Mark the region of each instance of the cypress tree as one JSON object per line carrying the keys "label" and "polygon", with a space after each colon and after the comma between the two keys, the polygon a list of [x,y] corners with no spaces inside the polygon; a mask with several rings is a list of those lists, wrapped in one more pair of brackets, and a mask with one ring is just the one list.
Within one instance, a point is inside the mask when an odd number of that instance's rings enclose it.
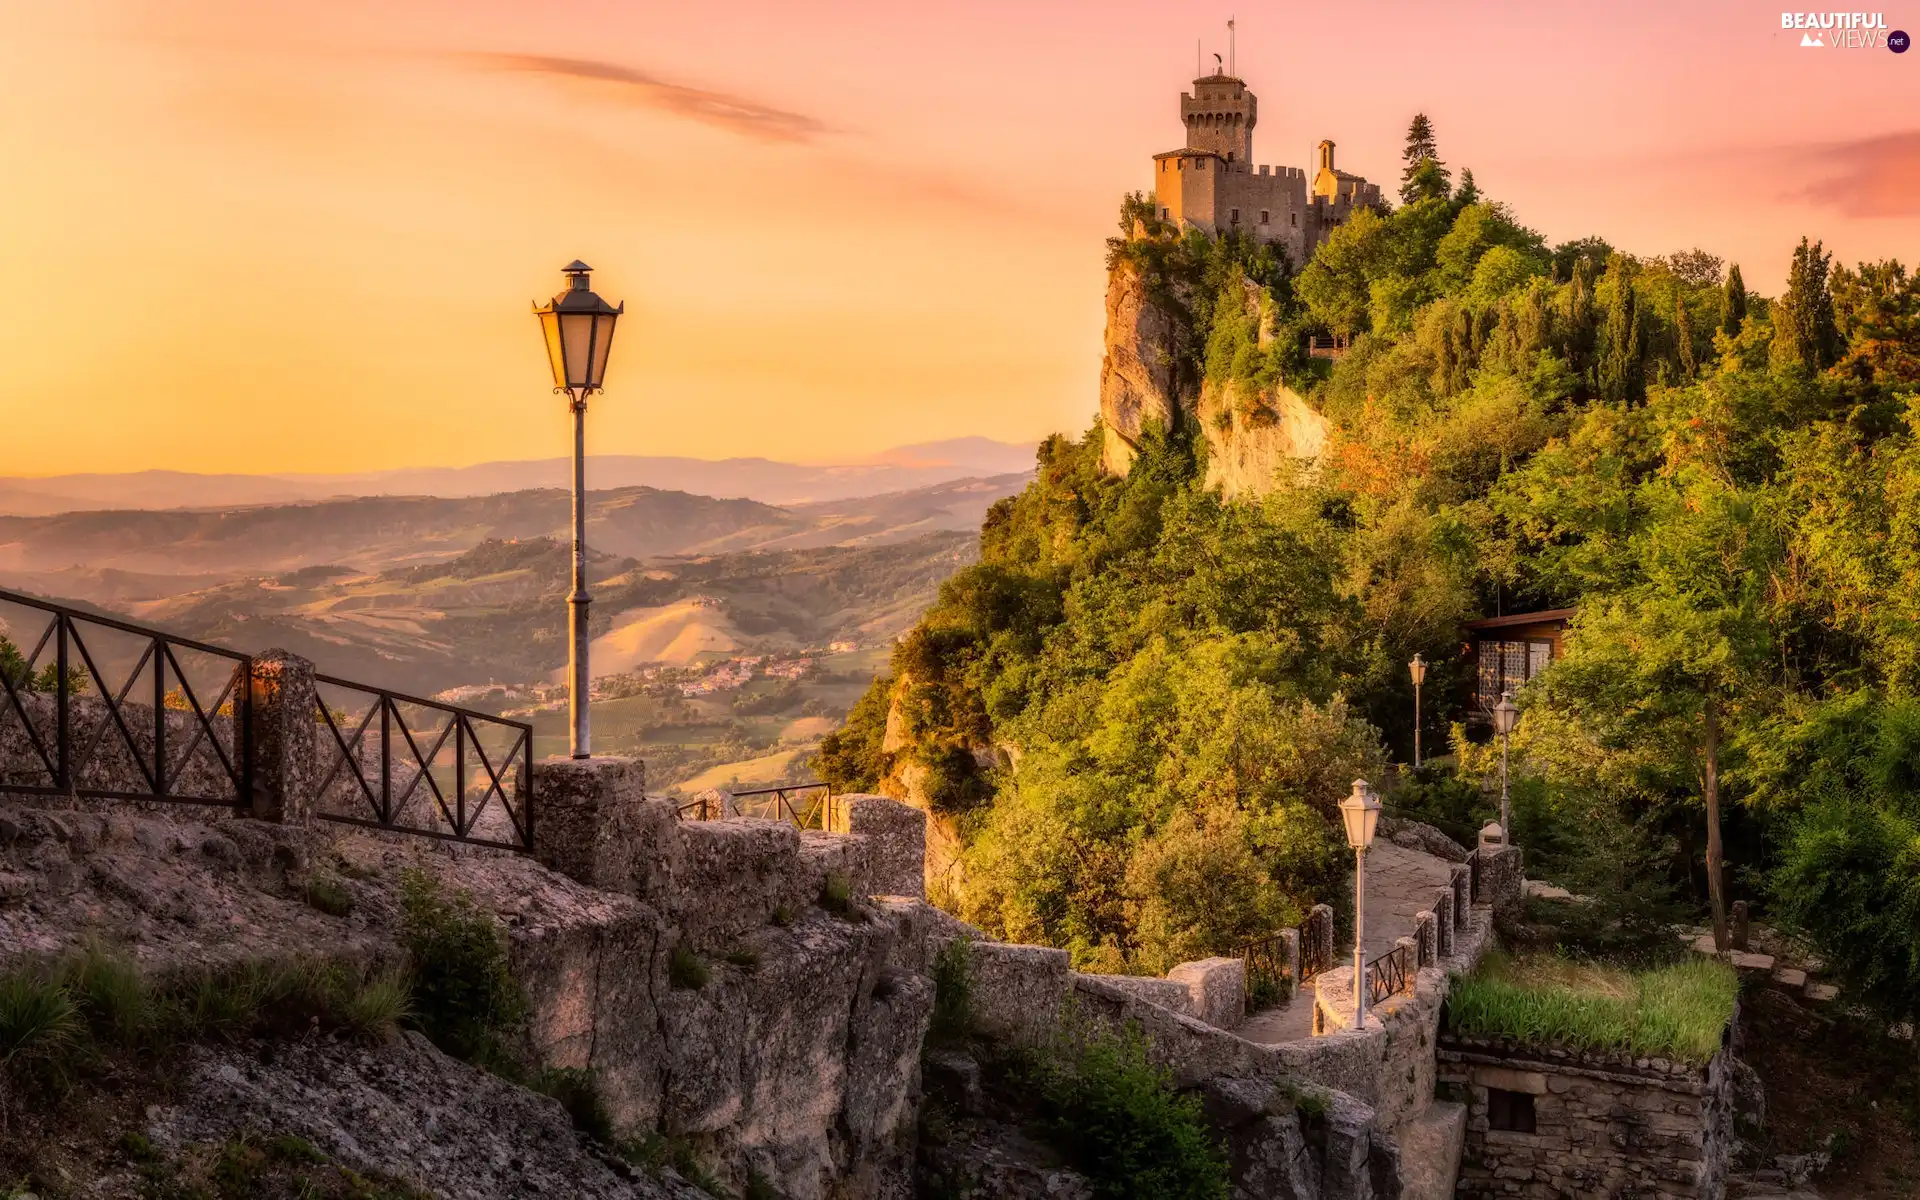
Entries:
{"label": "cypress tree", "polygon": [[1693,329],[1688,307],[1684,297],[1676,297],[1676,334],[1678,345],[1678,359],[1683,380],[1692,380],[1697,372],[1697,361],[1695,351]]}
{"label": "cypress tree", "polygon": [[1616,257],[1610,272],[1615,276],[1615,285],[1607,316],[1605,332],[1606,343],[1599,367],[1600,394],[1609,401],[1629,404],[1642,398],[1644,385],[1641,368],[1641,343],[1638,311],[1628,264],[1624,258]]}
{"label": "cypress tree", "polygon": [[1774,323],[1773,356],[1777,362],[1800,365],[1812,372],[1831,366],[1838,358],[1839,340],[1829,280],[1831,256],[1822,252],[1822,244],[1803,237],[1794,254],[1787,291],[1780,301]]}
{"label": "cypress tree", "polygon": [[1738,264],[1733,264],[1729,269],[1723,290],[1721,330],[1730,337],[1737,336],[1746,316],[1747,302],[1746,292]]}

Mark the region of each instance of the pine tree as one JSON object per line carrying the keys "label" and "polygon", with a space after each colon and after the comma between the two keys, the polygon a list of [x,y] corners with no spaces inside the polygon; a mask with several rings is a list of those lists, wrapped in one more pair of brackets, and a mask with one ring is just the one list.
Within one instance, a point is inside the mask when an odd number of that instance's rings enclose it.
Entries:
{"label": "pine tree", "polygon": [[1688,307],[1683,296],[1676,299],[1676,336],[1678,344],[1678,359],[1683,380],[1692,380],[1697,373],[1697,361],[1695,352],[1693,328]]}
{"label": "pine tree", "polygon": [[1403,156],[1404,165],[1400,193],[1404,204],[1432,198],[1447,199],[1451,191],[1451,178],[1438,154],[1437,143],[1431,123],[1424,113],[1417,113],[1410,124]]}
{"label": "pine tree", "polygon": [[1607,316],[1605,333],[1606,345],[1599,366],[1600,391],[1603,398],[1613,402],[1630,404],[1642,398],[1644,384],[1642,375],[1640,327],[1636,301],[1629,267],[1625,259],[1617,258],[1610,269],[1615,285]]}
{"label": "pine tree", "polygon": [[1803,237],[1794,254],[1787,291],[1775,309],[1773,355],[1776,362],[1799,365],[1810,371],[1824,370],[1838,359],[1839,341],[1829,280],[1831,256],[1822,252],[1822,244]]}
{"label": "pine tree", "polygon": [[1723,291],[1721,328],[1730,338],[1738,334],[1746,316],[1747,297],[1738,263],[1729,268]]}
{"label": "pine tree", "polygon": [[1459,186],[1453,197],[1454,203],[1462,208],[1480,201],[1480,195],[1470,167],[1462,170]]}

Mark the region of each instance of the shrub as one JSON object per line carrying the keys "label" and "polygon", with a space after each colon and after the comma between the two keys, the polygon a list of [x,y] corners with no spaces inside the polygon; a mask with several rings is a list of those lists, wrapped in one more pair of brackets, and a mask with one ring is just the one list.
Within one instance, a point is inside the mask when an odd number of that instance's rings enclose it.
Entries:
{"label": "shrub", "polygon": [[149,1032],[156,1018],[156,1002],[144,974],[128,953],[103,941],[90,940],[77,952],[56,963],[55,975],[97,1033],[123,1046],[133,1045]]}
{"label": "shrub", "polygon": [[668,968],[669,983],[672,987],[687,990],[697,990],[705,987],[710,980],[710,969],[698,954],[684,944],[677,944],[670,953]]}
{"label": "shrub", "polygon": [[526,1002],[509,969],[507,941],[495,922],[464,892],[445,893],[431,875],[412,869],[403,876],[401,941],[409,956],[412,984],[411,1023],[449,1054],[488,1066],[508,1062],[507,1043],[525,1020]]}
{"label": "shrub", "polygon": [[933,979],[935,986],[935,1000],[929,1028],[929,1041],[950,1041],[964,1039],[973,1033],[971,941],[964,936],[950,941],[939,950],[933,965]]}
{"label": "shrub", "polygon": [[602,1143],[610,1145],[614,1143],[614,1124],[601,1092],[596,1074],[590,1069],[549,1067],[538,1072],[527,1082],[530,1089],[553,1098],[565,1109],[576,1129]]}
{"label": "shrub", "polygon": [[1097,1196],[1131,1200],[1225,1200],[1230,1191],[1226,1159],[1204,1119],[1197,1097],[1176,1092],[1169,1073],[1148,1061],[1146,1036],[1134,1024],[1119,1032],[1080,1023],[1069,1013],[1051,1043],[1029,1058],[1028,1078],[1040,1100],[1043,1122],[1053,1142],[1089,1180]]}

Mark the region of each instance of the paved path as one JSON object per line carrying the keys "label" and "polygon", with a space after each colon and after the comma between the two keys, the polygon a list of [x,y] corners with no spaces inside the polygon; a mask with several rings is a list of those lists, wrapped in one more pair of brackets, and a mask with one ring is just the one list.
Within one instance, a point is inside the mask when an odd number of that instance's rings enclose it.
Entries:
{"label": "paved path", "polygon": [[[1368,961],[1389,951],[1400,937],[1413,936],[1416,913],[1430,908],[1437,888],[1449,886],[1453,864],[1446,860],[1380,840],[1367,852],[1365,946]],[[1289,1003],[1252,1015],[1233,1032],[1252,1042],[1274,1044],[1311,1037],[1314,990],[1309,982]],[[1352,943],[1334,946],[1334,970],[1352,971]]]}

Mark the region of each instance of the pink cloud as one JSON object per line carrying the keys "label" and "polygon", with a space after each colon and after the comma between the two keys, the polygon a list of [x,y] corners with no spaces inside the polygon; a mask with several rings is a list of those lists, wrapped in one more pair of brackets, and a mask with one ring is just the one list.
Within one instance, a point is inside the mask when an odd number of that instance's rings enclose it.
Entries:
{"label": "pink cloud", "polygon": [[668,82],[631,67],[602,61],[542,55],[514,54],[483,54],[470,57],[496,69],[528,72],[567,79],[614,85],[639,105],[685,117],[765,142],[809,143],[831,130],[829,126],[813,117],[729,93]]}
{"label": "pink cloud", "polygon": [[1797,194],[1798,198],[1833,209],[1846,216],[1870,218],[1920,216],[1920,129],[1828,145],[1811,153],[1814,161],[1825,166],[1829,173]]}

